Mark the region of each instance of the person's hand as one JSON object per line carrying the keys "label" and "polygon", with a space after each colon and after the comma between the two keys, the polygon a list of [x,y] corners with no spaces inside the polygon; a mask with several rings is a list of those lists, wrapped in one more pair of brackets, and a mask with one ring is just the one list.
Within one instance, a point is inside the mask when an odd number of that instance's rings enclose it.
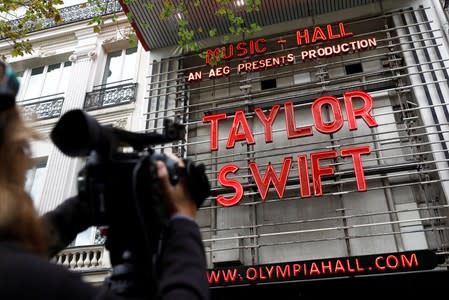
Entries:
{"label": "person's hand", "polygon": [[[178,183],[174,186],[170,183],[168,171],[164,163],[158,160],[157,163],[157,168],[158,176],[162,183],[166,200],[169,217],[175,214],[182,214],[190,217],[195,218],[197,210],[196,204],[188,188],[185,177],[181,177]],[[174,155],[172,154],[166,154],[172,159],[178,162],[179,166],[183,168],[184,164],[183,161]]]}

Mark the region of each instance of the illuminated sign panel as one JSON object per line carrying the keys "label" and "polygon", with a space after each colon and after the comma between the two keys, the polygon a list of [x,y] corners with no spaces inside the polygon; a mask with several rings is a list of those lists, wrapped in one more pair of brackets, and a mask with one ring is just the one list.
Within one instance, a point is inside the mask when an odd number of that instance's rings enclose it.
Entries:
{"label": "illuminated sign panel", "polygon": [[[357,119],[361,120],[369,127],[379,126],[371,113],[374,99],[365,91],[348,91],[343,93],[343,105],[334,95],[325,95],[318,98],[311,104],[311,114],[313,118],[313,125],[297,127],[293,102],[289,101],[274,105],[266,111],[257,106],[253,111],[255,120],[263,126],[265,143],[273,143],[273,125],[280,110],[283,109],[285,118],[285,131],[288,139],[296,139],[311,136],[316,133],[332,135],[342,129],[346,119],[348,130],[357,130]],[[274,187],[279,199],[283,197],[291,169],[297,169],[297,178],[299,182],[299,195],[303,198],[323,195],[322,177],[336,174],[333,166],[322,166],[322,160],[351,157],[358,191],[367,191],[362,161],[362,157],[372,152],[370,146],[361,145],[356,147],[345,147],[337,151],[333,149],[308,153],[296,153],[283,159],[279,174],[270,161],[264,168],[253,161],[248,162],[248,168],[262,200],[266,199],[270,186]],[[228,65],[211,68],[207,77],[214,78],[229,75],[233,71],[246,73],[289,64],[295,62],[295,54],[291,53],[275,56],[266,57],[269,47],[268,42],[264,37],[252,40],[206,50],[205,63],[212,66],[214,57],[219,57],[225,64],[235,58],[246,58],[246,61],[239,61],[233,69]],[[353,35],[341,21],[336,27],[330,24],[297,30],[295,37],[296,46],[300,48],[299,55],[303,61],[363,50],[377,47],[376,38],[349,40]],[[218,151],[219,130],[220,124],[232,118],[232,124],[226,142],[226,149],[233,149],[238,141],[251,145],[255,144],[256,140],[243,110],[236,110],[232,117],[224,113],[209,114],[203,117],[202,122],[210,126],[210,151]],[[223,206],[232,206],[238,204],[244,196],[243,185],[236,179],[232,178],[232,175],[238,176],[239,166],[233,163],[222,166],[218,172],[217,180],[220,185],[234,191],[231,195],[217,195],[216,202]],[[188,81],[202,80],[202,72],[191,72]],[[288,40],[283,39],[277,41],[283,48]],[[360,108],[354,105],[355,100],[363,102]],[[334,45],[317,44],[331,40]],[[322,116],[330,112],[330,121]],[[252,58],[258,55],[266,55],[258,59]],[[311,45],[311,49],[304,48]]]}
{"label": "illuminated sign panel", "polygon": [[[320,160],[332,159],[338,156],[352,158],[358,191],[366,191],[367,187],[365,179],[361,156],[371,154],[371,148],[367,146],[353,147],[343,148],[338,152],[334,150],[329,150],[312,152],[308,158],[306,154],[298,154],[294,157],[290,156],[284,158],[279,177],[270,162],[266,167],[264,172],[255,162],[250,162],[248,166],[255,181],[261,198],[265,200],[269,188],[272,183],[280,199],[283,196],[289,174],[294,159],[297,159],[301,198],[323,195],[321,180],[322,176],[335,174],[334,166],[321,166]],[[338,131],[343,127],[344,119],[343,115],[345,110],[349,130],[357,130],[357,119],[362,119],[370,128],[378,125],[371,113],[373,105],[373,99],[368,93],[361,91],[350,91],[343,94],[344,110],[342,108],[339,100],[334,96],[326,95],[318,98],[311,104],[311,112],[314,122],[312,126],[297,127],[295,117],[293,103],[289,101],[283,104],[285,115],[285,129],[289,139],[295,139],[313,135],[315,130],[322,134],[332,134]],[[222,186],[234,189],[234,194],[229,197],[218,195],[215,201],[224,206],[232,206],[238,204],[243,196],[243,186],[238,180],[226,178],[230,174],[236,174],[240,168],[234,164],[229,164],[222,167],[218,173],[218,181]],[[239,110],[235,112],[226,144],[227,149],[233,149],[236,142],[244,141],[248,144],[255,144],[255,139],[243,110]],[[280,105],[275,105],[266,113],[259,107],[253,109],[264,128],[265,143],[273,143],[272,132],[272,125],[280,109]],[[202,122],[210,125],[210,151],[218,151],[218,135],[220,122],[228,118],[227,113],[218,113],[204,116]],[[322,111],[326,108],[330,108],[331,116],[329,121],[324,120]],[[355,100],[363,101],[363,105],[356,108],[354,104]],[[313,190],[309,187],[312,181]],[[309,168],[311,172],[311,178],[309,178]]]}
{"label": "illuminated sign panel", "polygon": [[[210,48],[205,51],[205,64],[212,67],[207,72],[199,71],[190,72],[188,75],[188,82],[198,81],[203,79],[206,76],[211,79],[230,75],[233,70],[230,65],[220,66],[214,66],[218,57],[221,62],[228,63],[234,59],[248,58],[250,60],[239,62],[234,69],[237,74],[253,72],[291,64],[295,62],[295,53],[289,53],[277,56],[272,56],[251,60],[251,58],[257,55],[265,55],[268,51],[268,41],[264,38],[259,38],[254,40],[244,41],[215,48]],[[299,56],[302,61],[306,61],[361,51],[376,48],[377,44],[376,38],[369,38],[365,39],[352,40],[327,46],[317,48],[301,50]],[[316,26],[311,29],[306,28],[296,31],[296,37],[295,41],[297,47],[307,46],[328,41],[335,41],[352,37],[353,33],[347,30],[344,23],[340,22],[336,27],[329,24],[322,26]],[[275,42],[282,47],[287,45],[287,40],[282,39]]]}
{"label": "illuminated sign panel", "polygon": [[427,270],[434,269],[439,262],[437,256],[431,250],[420,250],[397,253],[391,253],[371,255],[302,261],[252,266],[241,266],[211,269],[207,271],[207,276],[210,286],[219,286],[273,282],[327,278],[352,275],[351,276],[374,274],[396,273],[401,272]]}

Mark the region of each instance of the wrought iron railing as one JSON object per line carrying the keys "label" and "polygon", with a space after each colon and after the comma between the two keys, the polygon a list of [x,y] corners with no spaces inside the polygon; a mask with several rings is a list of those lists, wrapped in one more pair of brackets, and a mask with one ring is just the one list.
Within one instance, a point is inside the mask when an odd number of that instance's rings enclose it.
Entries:
{"label": "wrought iron railing", "polygon": [[[100,0],[98,1],[104,9],[103,10],[99,10],[96,5],[92,5],[88,3],[83,3],[76,5],[65,7],[59,10],[63,22],[56,24],[53,19],[39,19],[34,21],[35,24],[40,23],[39,30],[80,21],[92,19],[95,16],[102,15],[106,15],[122,11],[119,1],[115,0]],[[19,24],[20,20],[20,19],[10,21],[11,28],[15,28]]]}
{"label": "wrought iron railing", "polygon": [[99,89],[93,91],[86,94],[84,105],[84,110],[93,110],[135,102],[136,98],[136,91],[137,83],[129,83],[125,84],[122,84],[109,87],[103,87]]}
{"label": "wrought iron railing", "polygon": [[58,95],[47,96],[26,100],[18,104],[22,106],[24,118],[27,120],[40,120],[58,117],[61,115],[62,108],[64,101],[64,97],[60,94]]}

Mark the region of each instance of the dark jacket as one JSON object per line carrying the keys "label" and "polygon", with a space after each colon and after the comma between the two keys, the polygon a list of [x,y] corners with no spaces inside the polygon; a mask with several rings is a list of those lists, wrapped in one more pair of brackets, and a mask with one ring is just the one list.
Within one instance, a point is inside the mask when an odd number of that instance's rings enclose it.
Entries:
{"label": "dark jacket", "polygon": [[[112,299],[121,299],[103,287],[95,287],[83,282],[78,274],[69,271],[63,267],[51,263],[44,258],[38,257],[28,252],[15,243],[8,241],[0,241],[0,299],[5,300],[9,299],[58,300],[63,299],[68,300],[72,299],[76,300],[91,299],[101,300]],[[169,222],[164,235],[164,248],[160,260],[161,267],[160,282],[160,288],[162,299],[209,299],[209,292],[206,274],[206,266],[204,250],[198,226],[195,222],[183,219],[176,219]],[[61,209],[54,214],[45,216],[48,222],[57,222],[58,216],[61,217]],[[66,216],[67,219],[62,218],[58,221],[65,222],[71,218]],[[63,227],[64,224],[56,224]]]}

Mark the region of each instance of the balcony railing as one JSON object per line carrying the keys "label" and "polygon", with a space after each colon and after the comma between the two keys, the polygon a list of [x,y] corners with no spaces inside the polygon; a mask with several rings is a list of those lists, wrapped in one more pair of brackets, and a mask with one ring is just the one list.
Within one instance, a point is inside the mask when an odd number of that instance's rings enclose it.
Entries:
{"label": "balcony railing", "polygon": [[112,268],[111,267],[109,259],[109,254],[104,246],[87,246],[83,247],[78,247],[68,248],[62,251],[55,256],[52,260],[55,263],[63,266],[67,268],[72,271],[79,271],[81,272],[101,270]]}
{"label": "balcony railing", "polygon": [[114,106],[126,104],[135,102],[136,98],[136,91],[137,83],[127,83],[108,87],[103,87],[88,93],[86,95],[84,106],[84,110],[92,110],[104,108]]}
{"label": "balcony railing", "polygon": [[[62,22],[57,25],[53,19],[39,19],[33,22],[42,24],[41,25],[39,30],[57,26],[64,25],[80,21],[91,20],[94,16],[101,15],[106,15],[122,11],[119,1],[115,0],[100,0],[98,1],[104,9],[99,11],[96,5],[89,4],[86,0],[86,3],[82,3],[77,5],[70,6],[62,8],[59,11],[62,18]],[[18,26],[20,19],[16,19],[11,21],[10,22],[11,27],[14,28]]]}
{"label": "balcony railing", "polygon": [[24,118],[27,120],[41,120],[58,117],[61,115],[62,108],[64,101],[64,97],[61,95],[52,95],[26,100],[19,103],[23,109]]}

